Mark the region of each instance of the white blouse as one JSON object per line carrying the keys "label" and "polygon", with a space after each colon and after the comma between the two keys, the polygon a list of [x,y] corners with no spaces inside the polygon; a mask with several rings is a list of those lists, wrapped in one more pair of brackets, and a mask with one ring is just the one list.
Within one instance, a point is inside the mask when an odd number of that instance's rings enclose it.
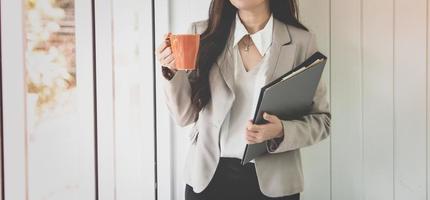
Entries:
{"label": "white blouse", "polygon": [[221,127],[220,140],[220,144],[221,157],[242,158],[246,144],[246,127],[248,120],[252,119],[255,111],[255,106],[257,102],[260,89],[263,85],[263,75],[267,67],[267,61],[269,50],[272,44],[273,22],[273,14],[269,19],[264,28],[255,33],[250,35],[252,40],[260,54],[263,56],[260,62],[250,70],[246,71],[242,61],[238,46],[238,42],[246,35],[249,34],[239,17],[236,13],[233,48],[233,52],[234,68],[234,86],[233,90],[235,94],[235,99],[229,112]]}

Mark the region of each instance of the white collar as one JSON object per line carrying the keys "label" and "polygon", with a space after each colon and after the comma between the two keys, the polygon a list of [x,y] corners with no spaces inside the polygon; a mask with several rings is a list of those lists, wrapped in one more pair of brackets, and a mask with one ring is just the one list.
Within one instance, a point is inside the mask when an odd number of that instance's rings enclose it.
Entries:
{"label": "white collar", "polygon": [[[252,40],[260,54],[263,56],[265,55],[272,43],[273,20],[273,15],[272,13],[268,21],[264,27],[264,28],[258,31],[253,34],[250,34]],[[239,17],[238,13],[236,13],[235,25],[234,38],[233,47],[235,47],[240,40],[246,35],[249,34],[244,25],[241,21]]]}

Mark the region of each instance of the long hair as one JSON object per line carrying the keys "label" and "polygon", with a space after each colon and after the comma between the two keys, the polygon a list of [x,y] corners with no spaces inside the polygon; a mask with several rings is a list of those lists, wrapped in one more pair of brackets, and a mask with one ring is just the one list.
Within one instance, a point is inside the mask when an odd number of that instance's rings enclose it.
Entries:
{"label": "long hair", "polygon": [[[197,64],[198,70],[192,71],[188,79],[191,86],[191,102],[198,112],[199,111],[208,104],[211,98],[209,77],[209,73],[211,68],[225,48],[237,10],[238,9],[231,4],[230,0],[212,0],[209,10],[208,22],[206,30],[201,35],[199,53],[198,51]],[[286,24],[294,26],[307,31],[309,30],[302,24],[298,21],[298,9],[296,0],[269,0],[270,7],[273,17]]]}

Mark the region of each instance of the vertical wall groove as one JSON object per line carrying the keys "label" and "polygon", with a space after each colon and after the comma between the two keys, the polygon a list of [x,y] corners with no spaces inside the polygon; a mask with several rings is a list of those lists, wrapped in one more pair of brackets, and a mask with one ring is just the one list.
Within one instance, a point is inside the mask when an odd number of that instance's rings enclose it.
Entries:
{"label": "vertical wall groove", "polygon": [[97,79],[96,68],[97,64],[96,59],[96,28],[95,22],[96,24],[95,13],[95,0],[91,0],[91,10],[92,24],[91,22],[92,28],[92,46],[93,60],[92,58],[93,64],[93,95],[94,113],[93,111],[94,119],[94,162],[95,184],[95,200],[99,200],[99,188],[98,167],[98,134],[97,128],[98,130],[97,117]]}
{"label": "vertical wall groove", "polygon": [[3,86],[2,75],[2,69],[3,71],[2,64],[2,37],[1,38],[2,32],[2,25],[1,27],[2,19],[2,14],[1,9],[2,11],[2,4],[0,0],[0,157],[0,166],[1,174],[0,172],[1,180],[1,196],[0,200],[5,200],[5,189],[4,184],[5,186],[4,175],[4,132],[3,125],[4,127],[3,118],[3,89],[2,84]]}
{"label": "vertical wall groove", "polygon": [[2,32],[2,25],[1,27],[2,19],[2,13],[1,11],[2,5],[1,1],[0,4],[0,141],[1,161],[1,188],[1,200],[5,200],[4,185],[5,184],[4,177],[4,136],[4,132],[3,125],[4,127],[3,118],[3,89],[2,84],[3,86],[2,75],[2,70],[3,72],[2,63],[2,37],[1,38]]}
{"label": "vertical wall groove", "polygon": [[[332,11],[331,13],[332,7],[332,0],[329,0],[329,44],[329,56],[330,54],[329,63],[330,65],[329,72],[330,77],[329,75],[330,82],[329,80],[330,92],[330,110],[332,110],[332,47],[331,49],[332,43],[332,38],[331,33],[332,25],[331,27],[332,21]],[[330,200],[332,200],[333,196],[332,191],[333,193],[332,184],[333,186],[332,173],[332,140],[333,136],[331,132],[330,134],[329,151],[330,159],[329,163],[330,171]],[[332,124],[332,120],[330,123]]]}
{"label": "vertical wall groove", "polygon": [[397,141],[396,120],[396,89],[395,91],[396,85],[396,73],[397,75],[396,68],[396,63],[395,59],[396,45],[396,9],[397,3],[396,5],[396,0],[393,0],[393,53],[393,104],[393,199],[395,200],[396,198],[396,181],[397,177],[396,175],[397,169],[396,165],[397,159],[396,153]]}
{"label": "vertical wall groove", "polygon": [[429,122],[428,117],[429,107],[428,94],[429,96],[428,89],[428,78],[429,80],[428,73],[428,57],[429,53],[428,49],[429,45],[428,46],[429,36],[429,25],[428,27],[429,21],[429,9],[428,0],[426,0],[426,160],[427,158],[426,167],[426,199],[428,200],[428,193],[429,183],[428,185],[429,179],[429,175],[428,171],[429,165],[428,142],[429,144],[428,136],[429,132],[428,127]]}
{"label": "vertical wall groove", "polygon": [[[27,86],[26,82],[25,73],[22,74],[23,78],[23,85],[24,91],[23,89],[24,105],[23,103],[24,111],[23,125],[24,127],[24,154],[25,158],[24,162],[25,172],[25,196],[26,200],[29,200],[30,197],[29,194],[29,142],[28,137],[29,139],[28,117],[28,109],[27,104],[28,106],[27,91]],[[26,71],[25,67],[26,63],[25,58],[25,51],[27,47],[26,40],[26,27],[24,22],[26,13],[25,6],[24,2],[22,2],[20,7],[21,11],[19,12],[23,14],[23,21],[21,22],[22,32],[20,35],[23,42],[23,49],[22,53],[23,61],[24,65],[20,67],[22,67],[24,72]]]}
{"label": "vertical wall groove", "polygon": [[[152,54],[153,72],[153,100],[154,104],[153,107],[154,125],[153,123],[154,129],[154,183],[155,181],[154,186],[155,200],[158,200],[158,175],[157,168],[158,170],[157,155],[157,102],[157,97],[156,88],[157,88],[156,84],[157,76],[156,72],[157,68],[156,63],[156,58],[154,53]],[[152,51],[154,52],[156,51],[155,36],[155,1],[151,0],[151,9],[152,33]]]}
{"label": "vertical wall groove", "polygon": [[[110,30],[112,34],[111,41],[112,47],[111,45],[112,51],[111,50],[112,76],[112,86],[111,84],[112,92],[112,99],[113,97],[112,109],[113,121],[115,122],[116,116],[116,106],[115,101],[116,93],[115,80],[116,82],[115,73],[115,52],[114,54],[115,45],[114,16],[114,5],[113,0],[112,0],[108,3],[110,3],[110,11],[111,15],[110,22],[111,23]],[[114,122],[112,125],[113,130],[113,134],[112,139],[113,145],[112,149],[113,155],[113,170],[114,190],[113,192],[114,198],[112,199],[117,200],[118,193],[117,180],[118,182],[117,173],[117,151],[116,130],[117,126]]]}
{"label": "vertical wall groove", "polygon": [[363,44],[364,44],[363,39],[364,35],[363,30],[363,0],[360,0],[360,65],[361,71],[360,78],[361,84],[360,88],[361,104],[361,121],[362,123],[360,129],[361,127],[361,139],[362,137],[361,144],[361,160],[362,158],[361,165],[361,173],[363,178],[361,180],[361,187],[363,192],[361,194],[361,199],[364,200],[366,199],[365,185],[366,181],[365,162],[365,153],[364,149],[365,145],[365,131],[364,133],[365,127],[364,129],[365,124],[364,117],[365,108],[364,101],[364,68],[363,61],[364,63]]}

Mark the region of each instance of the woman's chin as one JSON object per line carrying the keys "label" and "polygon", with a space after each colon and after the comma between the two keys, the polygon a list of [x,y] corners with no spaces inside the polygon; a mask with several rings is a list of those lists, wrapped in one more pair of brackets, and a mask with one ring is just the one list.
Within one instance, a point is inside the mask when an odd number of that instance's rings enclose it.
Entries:
{"label": "woman's chin", "polygon": [[230,0],[231,3],[239,10],[252,10],[254,9],[266,1],[267,0]]}

